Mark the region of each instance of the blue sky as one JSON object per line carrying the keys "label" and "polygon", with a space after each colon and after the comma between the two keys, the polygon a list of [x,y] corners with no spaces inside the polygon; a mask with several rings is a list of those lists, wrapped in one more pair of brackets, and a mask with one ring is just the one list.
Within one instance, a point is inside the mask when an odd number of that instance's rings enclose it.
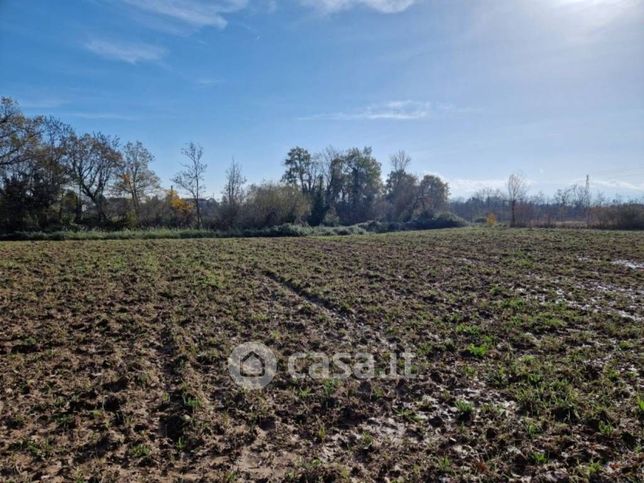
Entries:
{"label": "blue sky", "polygon": [[153,167],[167,184],[181,161],[180,148],[190,140],[202,144],[208,164],[207,189],[218,197],[226,168],[234,155],[250,182],[280,178],[282,161],[289,148],[298,144],[314,152],[330,145],[340,148],[371,146],[387,172],[389,154],[403,148],[413,157],[412,170],[418,174],[435,173],[449,180],[453,195],[466,195],[481,186],[501,187],[510,172],[520,172],[531,181],[531,191],[549,194],[590,174],[594,189],[629,196],[644,197],[644,0],[35,0],[0,0],[0,95],[16,98],[27,113],[53,114],[82,131],[100,131],[117,135],[124,141],[141,139],[157,157]]}

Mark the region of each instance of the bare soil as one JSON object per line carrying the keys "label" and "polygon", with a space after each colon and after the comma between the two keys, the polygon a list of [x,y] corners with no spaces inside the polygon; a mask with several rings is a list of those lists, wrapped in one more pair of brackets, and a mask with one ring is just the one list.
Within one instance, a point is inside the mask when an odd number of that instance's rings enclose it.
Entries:
{"label": "bare soil", "polygon": [[[458,229],[429,232],[330,238],[274,239],[24,242],[0,242],[0,479],[4,481],[249,481],[274,481],[581,480],[644,480],[642,442],[644,418],[643,353],[644,233],[547,230]],[[392,353],[414,352],[413,377],[377,377],[372,380],[293,378],[286,369],[287,357],[297,352],[358,352],[374,353],[379,375],[386,372]],[[270,385],[259,391],[243,390],[228,376],[227,357],[236,345],[251,341],[266,343],[278,357],[278,372]]]}

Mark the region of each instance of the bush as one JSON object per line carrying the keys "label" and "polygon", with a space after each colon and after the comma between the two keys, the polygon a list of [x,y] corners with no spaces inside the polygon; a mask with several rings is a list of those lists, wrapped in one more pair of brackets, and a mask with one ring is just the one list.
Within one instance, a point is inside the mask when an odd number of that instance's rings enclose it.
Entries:
{"label": "bush", "polygon": [[270,183],[262,183],[264,184],[251,186],[244,207],[242,225],[249,228],[274,227],[278,225],[282,227],[303,221],[309,217],[311,209],[310,203],[306,196],[298,189],[293,186]]}
{"label": "bush", "polygon": [[612,229],[635,230],[640,230],[644,229],[644,205],[636,203],[630,203],[626,204],[604,207],[599,207],[594,209],[594,215],[597,220],[596,226],[600,228]]}
{"label": "bush", "polygon": [[446,228],[463,227],[469,224],[463,219],[454,214],[445,212],[447,213],[440,213],[436,215],[431,219],[419,221],[418,226],[419,229],[431,229]]}
{"label": "bush", "polygon": [[0,235],[0,240],[103,240],[116,239],[120,240],[131,239],[163,239],[255,237],[293,237],[316,236],[338,236],[361,235],[369,233],[382,233],[400,231],[459,227],[467,225],[465,221],[455,215],[448,213],[442,213],[431,218],[406,222],[390,222],[374,221],[348,226],[325,226],[311,227],[307,225],[285,224],[263,228],[232,229],[224,231],[214,230],[180,229],[158,228],[143,230],[131,230],[127,229],[118,231],[77,230],[46,232],[17,232],[5,235]]}
{"label": "bush", "polygon": [[462,227],[469,225],[466,221],[459,217],[451,213],[442,213],[432,216],[425,216],[406,222],[371,221],[357,225],[359,227],[369,232],[378,233],[413,230],[439,229],[444,228]]}
{"label": "bush", "polygon": [[37,232],[17,232],[10,234],[0,235],[0,240],[25,240],[29,241],[44,240],[114,240],[137,239],[175,239],[253,237],[286,237],[358,235],[367,233],[367,231],[357,226],[339,227],[310,227],[305,225],[283,224],[277,226],[262,228],[236,229],[226,231],[187,229],[169,229],[165,228],[142,230],[103,231],[97,230],[75,231]]}

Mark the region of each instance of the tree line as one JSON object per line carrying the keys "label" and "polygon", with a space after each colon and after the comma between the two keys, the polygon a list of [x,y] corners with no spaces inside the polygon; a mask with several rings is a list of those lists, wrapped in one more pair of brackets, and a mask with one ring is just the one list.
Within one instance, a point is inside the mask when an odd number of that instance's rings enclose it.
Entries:
{"label": "tree line", "polygon": [[[68,125],[52,117],[26,116],[12,99],[3,97],[0,102],[0,232],[72,230],[93,228],[112,229],[159,227],[193,227],[224,230],[268,227],[285,224],[335,225],[353,225],[372,221],[394,227],[427,227],[442,213],[450,211],[469,221],[505,221],[513,225],[526,225],[538,220],[591,219],[592,208],[615,207],[615,203],[592,203],[588,189],[575,187],[560,192],[552,199],[528,197],[526,181],[516,174],[509,177],[505,193],[499,190],[483,190],[466,200],[449,200],[449,185],[435,175],[418,176],[410,172],[410,158],[403,150],[391,156],[391,169],[383,180],[382,166],[369,147],[340,150],[330,147],[315,155],[301,147],[291,148],[283,162],[284,172],[280,180],[248,185],[240,164],[233,160],[226,172],[221,197],[208,196],[205,176],[208,168],[202,147],[191,141],[181,152],[182,160],[169,188],[163,188],[152,168],[155,156],[139,141],[121,143],[117,137],[99,133],[77,133]],[[634,204],[639,212],[641,218],[641,204]]]}
{"label": "tree line", "polygon": [[339,150],[329,148],[315,156],[299,146],[290,150],[284,161],[284,173],[280,181],[247,185],[240,164],[233,160],[225,175],[225,182],[220,198],[208,197],[205,176],[208,167],[203,158],[203,147],[191,142],[182,150],[181,170],[172,178],[170,189],[164,189],[152,168],[154,156],[140,141],[121,143],[117,137],[100,133],[78,134],[69,126],[51,117],[24,115],[12,99],[2,98],[0,106],[0,229],[4,232],[98,227],[110,229],[159,226],[227,229],[267,227],[287,223],[306,223],[310,225],[349,225],[376,219],[407,221],[415,217],[429,217],[448,206],[448,185],[438,177],[429,175],[419,178],[407,172],[410,159],[403,151],[392,157],[393,169],[383,184],[381,164],[374,158],[371,148]]}
{"label": "tree line", "polygon": [[589,176],[584,185],[576,184],[558,190],[550,197],[540,193],[530,194],[526,180],[517,174],[512,174],[503,189],[482,188],[466,199],[454,199],[450,201],[450,210],[458,216],[475,223],[488,223],[503,222],[510,226],[527,227],[588,227],[612,229],[644,229],[644,199],[625,200],[618,197],[610,199],[600,192],[591,192]]}

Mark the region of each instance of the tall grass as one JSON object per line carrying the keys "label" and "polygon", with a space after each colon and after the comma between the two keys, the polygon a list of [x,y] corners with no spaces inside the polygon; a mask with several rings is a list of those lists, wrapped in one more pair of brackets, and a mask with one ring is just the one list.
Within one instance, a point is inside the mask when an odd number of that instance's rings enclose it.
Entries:
{"label": "tall grass", "polygon": [[468,225],[465,221],[451,214],[440,214],[431,219],[406,222],[385,222],[375,221],[349,226],[320,226],[314,227],[290,224],[261,228],[249,228],[223,231],[217,230],[156,228],[150,229],[110,231],[95,230],[40,232],[15,232],[10,234],[0,235],[0,240],[25,240],[29,241],[46,240],[98,240],[155,239],[210,238],[257,237],[285,237],[361,235],[369,233],[380,233],[400,231],[458,227]]}
{"label": "tall grass", "polygon": [[359,235],[367,233],[365,229],[355,226],[343,227],[311,227],[287,224],[273,227],[257,229],[245,229],[224,231],[199,229],[179,229],[161,228],[134,230],[108,231],[95,230],[79,231],[29,232],[17,232],[0,236],[0,240],[23,240],[28,241],[51,240],[92,240],[161,239],[220,238],[247,237],[290,237]]}

